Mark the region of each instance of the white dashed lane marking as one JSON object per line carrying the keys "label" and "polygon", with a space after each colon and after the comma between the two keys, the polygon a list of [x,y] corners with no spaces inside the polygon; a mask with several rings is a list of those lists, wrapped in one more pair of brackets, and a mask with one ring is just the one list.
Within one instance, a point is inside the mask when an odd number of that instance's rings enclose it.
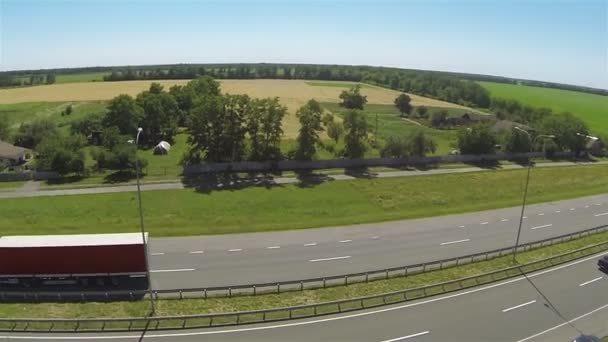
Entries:
{"label": "white dashed lane marking", "polygon": [[229,249],[228,252],[240,252],[243,250],[241,249]]}
{"label": "white dashed lane marking", "polygon": [[190,251],[189,254],[202,254],[205,252],[203,251]]}
{"label": "white dashed lane marking", "polygon": [[447,245],[459,243],[466,242],[470,241],[470,239],[461,239],[463,240],[459,240],[447,242],[440,243],[440,245]]}
{"label": "white dashed lane marking", "polygon": [[533,300],[522,304],[516,305],[516,306],[505,309],[502,310],[503,314],[504,313],[523,307],[532,304],[536,303],[536,300]]}
{"label": "white dashed lane marking", "polygon": [[351,258],[351,256],[341,256],[339,257],[324,258],[318,259],[312,259],[308,261],[310,262],[316,262],[327,261],[338,260]]}
{"label": "white dashed lane marking", "polygon": [[304,244],[305,247],[315,246],[318,244],[315,242],[311,243]]}
{"label": "white dashed lane marking", "polygon": [[279,249],[282,247],[278,246],[268,246],[270,247],[266,247],[266,249]]}
{"label": "white dashed lane marking", "polygon": [[604,277],[597,277],[597,278],[590,280],[586,282],[584,282],[580,284],[579,283],[579,287],[582,287],[597,281],[601,280]]}
{"label": "white dashed lane marking", "polygon": [[553,224],[545,224],[547,225],[543,225],[530,228],[533,230],[544,228],[553,226],[551,225]]}

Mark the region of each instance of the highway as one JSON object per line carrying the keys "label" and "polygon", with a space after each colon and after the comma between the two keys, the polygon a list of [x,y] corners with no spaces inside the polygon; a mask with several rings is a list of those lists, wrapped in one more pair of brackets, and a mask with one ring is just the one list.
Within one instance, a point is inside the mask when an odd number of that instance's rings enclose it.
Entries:
{"label": "highway", "polygon": [[[214,286],[221,286],[301,279],[373,270],[453,257],[514,245],[521,207],[495,210],[422,219],[304,230],[211,236],[168,238],[152,238],[150,244],[153,287],[159,289]],[[608,194],[527,206],[522,231],[521,242],[535,241],[608,223]]]}
{"label": "highway", "polygon": [[[237,341],[364,341],[381,342],[414,341],[571,341],[579,333],[549,308],[547,302],[523,276],[500,282],[450,294],[402,304],[318,318],[229,328],[150,332],[144,336],[144,340],[159,341],[216,341],[220,342]],[[530,279],[568,321],[583,332],[599,335],[608,334],[608,278],[599,272],[596,267],[597,255],[528,275]],[[111,341],[137,341],[142,334],[114,333],[105,335],[93,334],[35,334],[0,334],[0,338],[37,341],[54,339],[60,340]]]}

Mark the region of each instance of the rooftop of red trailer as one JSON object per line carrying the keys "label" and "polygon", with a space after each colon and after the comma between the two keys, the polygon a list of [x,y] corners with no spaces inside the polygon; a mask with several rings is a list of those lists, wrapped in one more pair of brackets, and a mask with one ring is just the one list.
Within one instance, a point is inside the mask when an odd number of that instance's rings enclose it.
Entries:
{"label": "rooftop of red trailer", "polygon": [[[92,234],[70,235],[46,235],[14,236],[4,236],[0,237],[0,248],[24,248],[47,247],[65,247],[88,246],[104,246],[127,245],[135,245],[142,244],[142,237],[141,233],[120,233],[116,234]],[[147,240],[147,232],[146,237]]]}

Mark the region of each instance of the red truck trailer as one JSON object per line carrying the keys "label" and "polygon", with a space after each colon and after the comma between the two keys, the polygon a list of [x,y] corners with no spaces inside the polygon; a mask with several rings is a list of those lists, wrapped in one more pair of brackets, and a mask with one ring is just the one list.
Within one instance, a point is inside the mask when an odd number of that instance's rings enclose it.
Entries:
{"label": "red truck trailer", "polygon": [[85,286],[94,285],[103,286],[107,284],[118,285],[126,279],[146,277],[145,250],[141,233],[125,233],[121,234],[52,235],[48,236],[0,236],[0,286],[21,286],[28,287],[46,285],[52,285],[75,284]]}

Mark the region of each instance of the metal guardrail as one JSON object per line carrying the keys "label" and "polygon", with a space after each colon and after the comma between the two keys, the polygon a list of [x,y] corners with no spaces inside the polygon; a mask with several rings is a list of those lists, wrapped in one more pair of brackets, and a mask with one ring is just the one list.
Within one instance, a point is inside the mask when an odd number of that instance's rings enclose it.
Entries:
{"label": "metal guardrail", "polygon": [[[298,291],[348,285],[376,280],[407,276],[471,263],[479,261],[484,261],[513,253],[514,247],[506,247],[489,251],[429,262],[370,271],[332,276],[312,278],[297,280],[227,286],[177,289],[156,290],[152,291],[156,298],[193,298],[230,297],[274,293],[278,294],[289,291]],[[85,301],[138,300],[147,295],[148,291],[141,290],[137,291],[91,291],[51,292],[39,291],[17,292],[8,291],[0,293],[0,302],[26,302],[53,301],[57,302],[68,301]],[[608,224],[576,232],[519,245],[518,252],[525,251],[567,241],[600,232],[608,231]]]}
{"label": "metal guardrail", "polygon": [[469,288],[514,277],[526,273],[536,271],[608,250],[608,241],[544,259],[475,276],[414,288],[376,295],[322,303],[264,310],[211,314],[178,316],[128,318],[64,319],[0,319],[0,332],[115,332],[216,327],[271,322],[341,313],[414,300]]}

